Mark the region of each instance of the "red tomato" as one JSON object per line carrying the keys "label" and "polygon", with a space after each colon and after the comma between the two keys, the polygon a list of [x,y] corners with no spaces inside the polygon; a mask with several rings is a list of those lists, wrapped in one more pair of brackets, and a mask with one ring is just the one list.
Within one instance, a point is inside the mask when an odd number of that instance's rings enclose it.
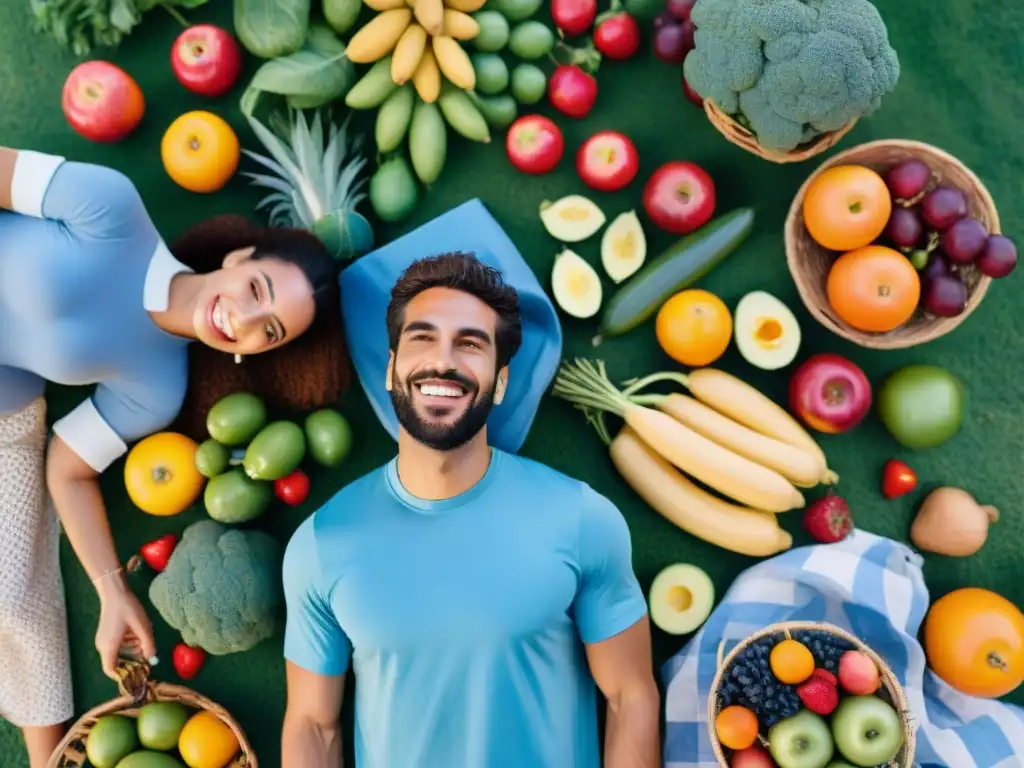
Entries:
{"label": "red tomato", "polygon": [[597,0],[552,0],[551,7],[552,17],[557,27],[569,37],[579,36],[589,31],[594,22],[597,11]]}
{"label": "red tomato", "polygon": [[242,71],[243,58],[240,46],[228,31],[214,25],[196,25],[185,30],[176,40],[171,51],[171,64],[175,75],[181,84],[190,91],[204,96],[215,97],[222,96],[232,88]]}
{"label": "red tomato", "polygon": [[564,154],[564,139],[561,131],[553,121],[543,115],[527,115],[517,119],[509,128],[506,139],[506,151],[510,161],[517,170],[530,174],[545,174],[554,169]]}
{"label": "red tomato", "polygon": [[297,469],[290,474],[274,481],[274,490],[277,498],[290,506],[298,506],[304,502],[308,496],[310,485],[309,477],[300,469]]}
{"label": "red tomato", "polygon": [[616,12],[603,19],[599,19],[593,35],[594,45],[601,54],[615,60],[623,60],[631,58],[638,50],[640,43],[640,28],[635,18],[627,12]]}
{"label": "red tomato", "polygon": [[578,175],[590,187],[603,191],[615,191],[623,188],[633,181],[638,171],[639,159],[636,147],[629,138],[618,132],[608,130],[596,133],[582,144],[577,154],[576,165]]}
{"label": "red tomato", "polygon": [[691,162],[676,161],[663,164],[649,178],[643,193],[643,205],[650,219],[663,230],[675,234],[686,234],[699,228],[709,221],[714,213],[716,202],[715,186],[712,179],[702,168]]}
{"label": "red tomato", "polygon": [[597,98],[598,90],[596,79],[578,66],[574,64],[560,66],[556,68],[549,81],[548,93],[551,104],[565,115],[578,119],[585,117],[592,109]]}
{"label": "red tomato", "polygon": [[71,127],[80,135],[89,140],[99,142],[118,142],[132,133],[141,121],[145,111],[145,99],[136,81],[122,69],[108,62],[96,60],[81,63],[72,70],[65,82],[62,94],[62,110]]}

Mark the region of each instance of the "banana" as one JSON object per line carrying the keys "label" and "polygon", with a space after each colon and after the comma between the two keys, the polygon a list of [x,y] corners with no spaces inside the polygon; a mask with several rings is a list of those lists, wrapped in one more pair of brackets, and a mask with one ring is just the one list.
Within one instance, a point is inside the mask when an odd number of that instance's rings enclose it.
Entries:
{"label": "banana", "polygon": [[405,6],[405,0],[363,0],[364,4],[373,10],[380,12],[397,9],[401,8]]}
{"label": "banana", "polygon": [[442,0],[415,0],[413,7],[413,11],[416,19],[431,36],[435,36],[443,34],[444,30],[444,6]]}
{"label": "banana", "polygon": [[625,426],[612,441],[609,450],[612,461],[620,475],[650,507],[681,529],[705,541],[727,550],[754,557],[766,557],[789,549],[792,545],[792,536],[781,528],[775,515],[728,503],[699,488],[640,439],[636,432]]}
{"label": "banana", "polygon": [[465,90],[471,90],[475,88],[476,82],[475,70],[467,53],[456,40],[448,36],[433,36],[432,42],[433,51],[442,74],[454,85]]}
{"label": "banana", "polygon": [[480,30],[479,24],[472,16],[457,10],[446,8],[444,11],[444,29],[443,34],[461,41],[472,40],[479,34]]}
{"label": "banana", "polygon": [[431,47],[427,46],[412,77],[415,88],[421,100],[427,103],[435,103],[439,97],[441,86],[441,74]]}
{"label": "banana", "polygon": [[728,449],[757,463],[776,471],[798,486],[808,488],[818,485],[821,478],[821,467],[817,456],[803,449],[762,434],[733,420],[699,401],[685,394],[673,393],[660,400],[657,407],[694,431]]}
{"label": "banana", "polygon": [[396,84],[403,85],[412,78],[423,56],[427,42],[427,33],[422,26],[416,23],[411,23],[402,34],[395,47],[392,60],[391,76]]}
{"label": "banana", "polygon": [[770,437],[806,451],[818,460],[820,483],[833,484],[839,480],[838,475],[828,468],[826,456],[818,444],[796,420],[780,406],[749,384],[726,372],[711,368],[693,369],[687,376],[687,387],[698,400],[745,426]]}
{"label": "banana", "polygon": [[466,13],[472,13],[482,8],[485,4],[487,0],[445,0],[444,5],[448,8]]}
{"label": "banana", "polygon": [[392,52],[400,38],[412,21],[413,13],[409,8],[398,8],[381,12],[357,32],[350,40],[346,50],[347,59],[355,63],[368,63],[375,62]]}

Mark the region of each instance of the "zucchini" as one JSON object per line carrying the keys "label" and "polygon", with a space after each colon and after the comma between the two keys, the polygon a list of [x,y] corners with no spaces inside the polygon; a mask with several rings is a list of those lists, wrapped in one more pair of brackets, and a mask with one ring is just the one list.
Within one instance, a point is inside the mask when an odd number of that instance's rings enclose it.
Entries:
{"label": "zucchini", "polygon": [[736,209],[713,220],[695,232],[681,239],[657,257],[649,262],[611,298],[603,312],[597,344],[602,337],[615,337],[632,330],[655,314],[671,296],[691,285],[704,276],[742,243],[753,228],[754,209],[745,207]]}

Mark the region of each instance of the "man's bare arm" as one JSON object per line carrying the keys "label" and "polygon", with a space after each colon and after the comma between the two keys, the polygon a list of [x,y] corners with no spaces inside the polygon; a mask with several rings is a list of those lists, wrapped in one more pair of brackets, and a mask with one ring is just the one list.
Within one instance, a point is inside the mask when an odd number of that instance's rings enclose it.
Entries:
{"label": "man's bare arm", "polygon": [[286,662],[287,701],[282,734],[282,768],[343,768],[340,715],[346,675],[334,676],[324,676],[306,670],[290,662]]}
{"label": "man's bare arm", "polygon": [[646,616],[626,630],[602,642],[586,645],[586,652],[591,672],[597,685],[608,701],[604,755],[606,768],[660,768],[660,697],[654,677],[649,620]]}
{"label": "man's bare arm", "polygon": [[18,151],[0,146],[0,209],[9,210],[12,208],[12,194],[11,194],[14,171],[17,158]]}

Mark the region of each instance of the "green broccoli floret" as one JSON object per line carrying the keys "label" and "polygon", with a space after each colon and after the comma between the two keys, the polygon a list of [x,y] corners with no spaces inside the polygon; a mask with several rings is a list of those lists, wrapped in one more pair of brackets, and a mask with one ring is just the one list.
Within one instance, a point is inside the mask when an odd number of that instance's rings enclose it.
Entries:
{"label": "green broccoli floret", "polygon": [[894,90],[900,75],[898,56],[889,43],[886,26],[870,0],[698,0],[690,14],[696,28],[694,49],[684,61],[685,78],[702,98],[711,99],[730,115],[743,116],[763,147],[786,152],[825,132],[837,130],[852,119],[869,115],[880,106],[882,96]]}
{"label": "green broccoli floret", "polygon": [[223,655],[247,650],[273,635],[277,627],[277,615],[283,592],[280,572],[282,552],[278,543],[266,533],[231,528],[211,520],[203,520],[188,527],[171,555],[166,569],[154,578],[149,591],[150,599],[165,621],[180,633],[184,642],[201,648],[212,655]]}

